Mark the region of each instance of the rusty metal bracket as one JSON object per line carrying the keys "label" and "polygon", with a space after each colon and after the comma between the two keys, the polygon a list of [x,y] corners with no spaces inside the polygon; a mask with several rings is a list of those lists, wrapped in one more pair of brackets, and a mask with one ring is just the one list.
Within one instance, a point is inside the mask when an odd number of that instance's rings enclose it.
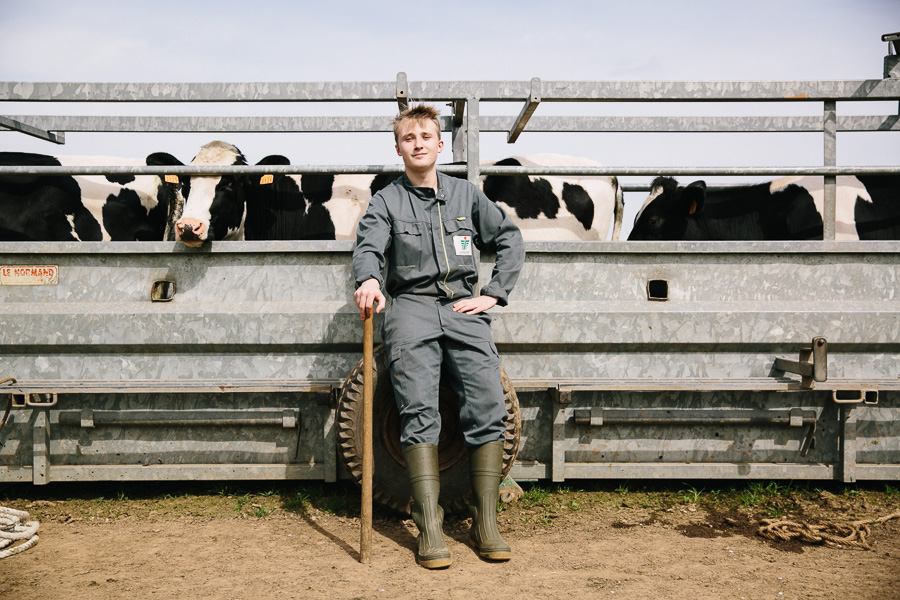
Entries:
{"label": "rusty metal bracket", "polygon": [[33,407],[52,407],[57,405],[59,395],[55,392],[49,392],[47,393],[33,393],[13,394],[13,406],[18,408]]}
{"label": "rusty metal bracket", "polygon": [[547,389],[552,401],[557,404],[571,404],[572,400],[572,391],[570,390],[561,389],[558,387],[552,387]]}
{"label": "rusty metal bracket", "polygon": [[857,404],[862,403],[872,405],[878,405],[878,390],[866,389],[860,389],[858,390],[833,390],[832,395],[833,401],[837,404]]}
{"label": "rusty metal bracket", "polygon": [[799,360],[795,361],[783,358],[775,358],[774,369],[780,371],[794,373],[801,375],[800,388],[805,389],[813,389],[815,382],[823,382],[827,380],[827,340],[823,337],[817,337],[812,339],[812,347],[801,349],[799,355]]}

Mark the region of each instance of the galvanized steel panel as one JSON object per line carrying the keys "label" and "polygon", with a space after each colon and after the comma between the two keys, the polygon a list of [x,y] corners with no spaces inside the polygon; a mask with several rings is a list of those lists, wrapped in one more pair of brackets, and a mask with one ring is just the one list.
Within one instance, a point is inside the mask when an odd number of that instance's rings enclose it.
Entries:
{"label": "galvanized steel panel", "polygon": [[[551,478],[668,477],[690,472],[699,477],[770,476],[857,478],[895,473],[888,468],[899,461],[900,318],[898,242],[777,242],[773,243],[532,243],[510,306],[494,310],[493,330],[505,370],[518,386],[523,420],[522,448],[514,476]],[[230,242],[197,249],[161,242],[124,244],[0,244],[1,264],[52,264],[60,269],[57,285],[0,286],[0,353],[5,373],[26,382],[70,381],[55,406],[13,408],[0,451],[0,474],[5,480],[98,477],[134,479],[174,476],[165,465],[185,464],[201,473],[224,473],[218,465],[233,464],[233,477],[262,477],[280,464],[285,477],[334,478],[333,409],[327,393],[202,391],[212,383],[312,381],[339,383],[360,357],[360,325],[352,297],[350,242]],[[146,408],[189,421],[208,411],[246,408],[299,411],[298,430],[281,427],[125,426],[82,427],[60,422],[60,411],[107,410],[123,413]],[[578,413],[617,409],[672,412],[686,418],[715,411],[804,411],[816,415],[815,447],[804,450],[805,428],[778,425],[578,424]],[[829,382],[809,391],[798,390],[799,376],[772,372],[776,356],[792,357],[815,336],[827,337]],[[830,391],[845,385],[851,390],[865,385],[879,389],[879,405],[835,405]],[[172,302],[150,302],[150,284],[160,278],[176,282]],[[647,279],[667,279],[669,300],[652,302],[647,296]],[[89,380],[100,379],[143,392],[91,390]],[[547,388],[569,385],[570,403],[556,403]],[[490,277],[490,256],[484,256],[481,277]],[[838,443],[852,432],[852,445]],[[156,380],[161,391],[146,390]]]}

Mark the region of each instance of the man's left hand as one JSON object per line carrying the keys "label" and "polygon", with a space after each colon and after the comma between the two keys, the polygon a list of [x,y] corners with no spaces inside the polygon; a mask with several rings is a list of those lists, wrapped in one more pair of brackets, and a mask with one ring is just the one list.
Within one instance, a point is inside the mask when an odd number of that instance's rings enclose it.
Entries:
{"label": "man's left hand", "polygon": [[468,298],[453,304],[452,311],[474,315],[488,310],[496,305],[498,301],[497,297],[483,295],[473,298]]}

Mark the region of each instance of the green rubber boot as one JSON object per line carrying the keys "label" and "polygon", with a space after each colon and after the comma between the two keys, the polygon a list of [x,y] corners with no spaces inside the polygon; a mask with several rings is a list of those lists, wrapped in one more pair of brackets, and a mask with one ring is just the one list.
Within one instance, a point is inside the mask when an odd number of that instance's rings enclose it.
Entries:
{"label": "green rubber boot", "polygon": [[427,569],[447,568],[451,563],[451,554],[443,538],[442,527],[444,513],[438,502],[440,487],[437,445],[421,443],[404,448],[404,452],[413,500],[411,511],[411,517],[419,529],[417,558],[417,562]]}
{"label": "green rubber boot", "polygon": [[472,492],[469,508],[473,520],[469,535],[469,542],[478,552],[482,558],[497,561],[505,561],[511,559],[511,547],[501,538],[496,521],[497,505],[499,494],[499,487],[502,476],[502,465],[504,446],[502,441],[488,442],[482,446],[469,448]]}

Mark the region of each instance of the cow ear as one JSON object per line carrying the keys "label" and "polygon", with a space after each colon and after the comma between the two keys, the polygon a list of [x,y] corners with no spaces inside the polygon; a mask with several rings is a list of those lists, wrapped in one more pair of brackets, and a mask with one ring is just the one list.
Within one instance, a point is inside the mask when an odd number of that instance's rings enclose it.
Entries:
{"label": "cow ear", "polygon": [[[280,155],[269,155],[260,160],[257,164],[258,166],[277,165],[289,165],[290,161],[287,157]],[[274,183],[274,174],[263,174],[258,181],[259,185],[269,185]],[[254,176],[250,176],[250,180],[254,180]]]}
{"label": "cow ear", "polygon": [[162,152],[157,152],[146,157],[146,164],[149,166],[183,166],[182,162],[170,154]]}
{"label": "cow ear", "polygon": [[287,157],[280,155],[269,155],[260,160],[256,165],[290,165],[290,161]]}
{"label": "cow ear", "polygon": [[702,210],[705,201],[706,185],[703,180],[691,183],[683,190],[681,198],[682,206],[686,215],[692,215]]}
{"label": "cow ear", "polygon": [[[159,152],[148,155],[145,162],[149,166],[183,166],[183,163],[169,153]],[[176,184],[180,183],[179,176],[172,174],[167,174],[160,177],[167,183]]]}

